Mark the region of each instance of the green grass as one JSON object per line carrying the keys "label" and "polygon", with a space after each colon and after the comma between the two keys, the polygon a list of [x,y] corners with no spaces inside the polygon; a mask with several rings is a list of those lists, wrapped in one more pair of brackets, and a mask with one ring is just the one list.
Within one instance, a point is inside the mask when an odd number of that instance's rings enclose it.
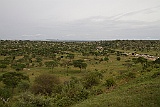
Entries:
{"label": "green grass", "polygon": [[[67,68],[61,67],[60,66],[56,67],[52,70],[44,66],[40,67],[27,68],[22,71],[18,71],[29,75],[30,80],[31,84],[32,84],[35,78],[36,77],[41,74],[46,73],[54,74],[59,77],[62,83],[70,79],[70,77],[75,77],[80,78],[84,76],[87,72],[98,71],[102,72],[104,77],[101,84],[98,86],[101,87],[104,91],[104,93],[98,96],[93,96],[86,100],[77,104],[76,104],[71,107],[108,107],[106,106],[113,107],[159,107],[160,105],[160,76],[155,78],[151,78],[152,75],[156,72],[160,70],[160,69],[154,69],[153,68],[151,72],[140,72],[142,69],[141,64],[137,64],[129,69],[126,69],[128,68],[122,64],[124,64],[126,60],[130,60],[133,58],[128,56],[127,57],[121,56],[121,60],[117,62],[117,56],[115,55],[111,55],[109,56],[109,60],[108,62],[104,61],[100,62],[99,61],[94,59],[94,56],[90,56],[87,58],[91,60],[90,61],[88,60],[84,61],[88,64],[86,71],[84,68],[80,73],[80,69],[78,68],[73,67],[73,65],[69,67],[68,71],[67,73]],[[116,82],[117,86],[113,89],[107,90],[109,89],[105,89],[102,85],[105,80],[110,78],[113,78]],[[130,72],[132,72],[136,74],[136,78],[130,78],[126,77],[126,74]],[[78,56],[76,55],[75,59],[88,59],[80,55]],[[16,71],[10,67],[6,67],[8,68],[3,71]],[[4,86],[3,85],[0,81],[0,87]],[[99,59],[104,57],[98,56]],[[0,72],[0,75],[4,73],[5,72]],[[62,60],[66,60],[68,59],[64,59]],[[16,57],[19,58],[21,57]]]}
{"label": "green grass", "polygon": [[74,107],[160,107],[160,77],[155,78],[151,78],[151,75],[153,75],[153,72],[149,72],[151,73],[146,73],[146,74],[139,77],[130,81],[126,84],[122,85],[123,86],[118,87],[110,92],[106,93],[103,94],[95,97],[95,96],[91,98],[84,101],[84,102],[71,106]]}

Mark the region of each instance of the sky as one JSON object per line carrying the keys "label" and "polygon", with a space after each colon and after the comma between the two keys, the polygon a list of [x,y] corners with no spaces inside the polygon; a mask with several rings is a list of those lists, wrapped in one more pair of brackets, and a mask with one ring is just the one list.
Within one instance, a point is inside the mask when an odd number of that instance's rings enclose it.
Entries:
{"label": "sky", "polygon": [[153,39],[160,40],[160,0],[0,0],[0,40],[44,40],[48,39],[63,40],[116,40],[145,39],[143,40],[149,39],[149,40]]}

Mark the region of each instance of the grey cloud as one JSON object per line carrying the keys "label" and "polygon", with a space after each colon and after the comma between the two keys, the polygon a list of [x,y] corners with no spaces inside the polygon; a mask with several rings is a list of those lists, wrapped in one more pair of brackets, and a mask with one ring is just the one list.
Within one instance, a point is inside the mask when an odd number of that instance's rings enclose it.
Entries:
{"label": "grey cloud", "polygon": [[156,12],[155,11],[160,9],[160,5],[158,6],[152,7],[140,10],[136,11],[134,11],[126,13],[119,14],[111,17],[113,20],[118,20],[122,18],[123,17],[130,16],[138,14],[145,14],[143,13],[148,14]]}
{"label": "grey cloud", "polygon": [[21,36],[26,37],[32,37],[39,36],[43,36],[43,34],[24,34]]}
{"label": "grey cloud", "polygon": [[[68,39],[77,40],[93,40],[112,39],[147,39],[147,37],[149,37],[155,39],[160,39],[160,21],[151,22],[137,21],[132,21],[114,20],[109,17],[100,16],[96,16],[94,17],[86,18],[86,19],[68,22],[51,23],[41,24],[34,24],[31,26],[27,26],[22,28],[23,30],[22,32],[16,33],[16,31],[20,31],[16,27],[13,31],[14,36],[15,35],[19,35],[20,36],[15,36],[13,37],[24,39],[31,39],[35,40],[40,39],[65,39],[70,40]],[[10,37],[7,37],[12,39],[11,35]]]}
{"label": "grey cloud", "polygon": [[[117,0],[58,0],[2,0],[0,3],[0,39],[60,39],[113,39],[120,38],[124,39],[137,38],[143,38],[147,37],[160,39],[160,21],[158,21],[160,17],[159,12],[160,6],[154,6],[160,4],[159,0]],[[137,21],[134,20],[137,19]]]}
{"label": "grey cloud", "polygon": [[[66,30],[63,33],[67,35],[69,34],[69,36],[63,37],[67,39],[74,38],[75,38],[75,35],[82,37],[80,38],[91,39],[114,39],[118,38],[131,39],[146,39],[150,36],[155,39],[160,39],[160,22],[156,21],[157,22],[152,22],[134,21],[128,21],[112,20],[108,18],[97,16],[98,17],[93,17],[82,20],[74,21],[76,22],[69,23],[62,27]],[[101,19],[100,20],[102,21],[95,21],[97,20]],[[70,33],[70,32],[72,32],[71,36]],[[93,20],[94,18],[94,22]]]}

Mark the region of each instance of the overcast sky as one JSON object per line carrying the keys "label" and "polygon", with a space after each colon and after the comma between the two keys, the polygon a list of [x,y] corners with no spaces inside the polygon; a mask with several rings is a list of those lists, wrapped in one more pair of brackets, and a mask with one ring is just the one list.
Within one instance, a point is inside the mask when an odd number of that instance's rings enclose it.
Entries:
{"label": "overcast sky", "polygon": [[20,39],[24,40],[28,39],[32,40],[47,39],[72,40],[101,40],[124,39],[156,39],[160,40],[160,0],[0,0],[0,39]]}

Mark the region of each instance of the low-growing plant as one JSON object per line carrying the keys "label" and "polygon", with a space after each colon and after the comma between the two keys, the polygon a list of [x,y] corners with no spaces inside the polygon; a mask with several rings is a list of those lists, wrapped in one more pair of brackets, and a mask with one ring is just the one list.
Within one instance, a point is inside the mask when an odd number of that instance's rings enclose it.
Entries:
{"label": "low-growing plant", "polygon": [[0,99],[2,103],[3,101],[3,105],[4,104],[8,103],[10,99],[12,96],[12,94],[11,89],[7,88],[0,88]]}
{"label": "low-growing plant", "polygon": [[107,63],[109,59],[110,58],[106,57],[105,56],[104,61],[107,61]]}
{"label": "low-growing plant", "polygon": [[61,107],[66,107],[72,105],[74,103],[70,98],[66,96],[66,97],[61,98],[61,99],[56,102],[56,106]]}
{"label": "low-growing plant", "polygon": [[156,72],[150,77],[155,78],[159,76],[160,76],[160,71]]}
{"label": "low-growing plant", "polygon": [[129,72],[127,75],[127,77],[132,78],[136,78],[136,74],[132,72]]}
{"label": "low-growing plant", "polygon": [[19,83],[17,87],[18,87],[19,91],[23,91],[24,92],[28,90],[30,86],[30,83],[27,81],[23,81]]}
{"label": "low-growing plant", "polygon": [[117,57],[117,61],[120,61],[122,59],[119,57]]}
{"label": "low-growing plant", "polygon": [[100,88],[94,87],[90,90],[90,94],[93,95],[99,95],[103,93],[103,90]]}
{"label": "low-growing plant", "polygon": [[13,104],[14,106],[15,107],[51,107],[52,103],[52,99],[53,100],[51,97],[40,95],[35,95],[28,92],[24,92],[26,93],[23,93],[15,98],[16,99],[13,99],[17,101]]}
{"label": "low-growing plant", "polygon": [[99,84],[101,79],[103,78],[102,73],[98,72],[91,72],[87,74],[82,80],[82,81],[84,88],[86,88],[87,89],[93,87],[91,86],[95,86]]}
{"label": "low-growing plant", "polygon": [[73,101],[76,102],[81,101],[87,99],[89,94],[87,90],[83,88],[83,85],[76,79],[78,78],[73,78],[69,81],[66,81],[63,86],[62,91],[62,93],[61,93],[63,96],[67,96],[69,98]]}
{"label": "low-growing plant", "polygon": [[104,85],[108,88],[112,87],[112,86],[116,85],[115,81],[114,80],[110,78],[111,79],[107,79]]}

